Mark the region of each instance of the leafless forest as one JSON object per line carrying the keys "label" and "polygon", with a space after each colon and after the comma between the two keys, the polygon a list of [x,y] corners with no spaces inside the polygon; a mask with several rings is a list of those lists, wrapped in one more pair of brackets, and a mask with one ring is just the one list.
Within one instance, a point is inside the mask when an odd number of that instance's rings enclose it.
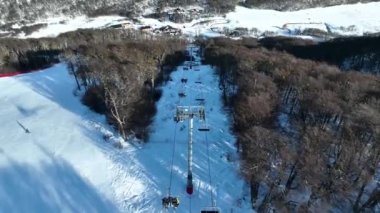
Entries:
{"label": "leafless forest", "polygon": [[[224,92],[225,105],[232,107],[232,118],[241,158],[241,172],[248,182],[250,182],[253,207],[260,212],[265,212],[271,205],[284,212],[296,210],[303,212],[311,210],[317,212],[325,212],[332,209],[345,209],[350,208],[355,212],[371,211],[380,202],[380,190],[374,183],[378,179],[380,152],[379,140],[380,136],[380,77],[355,71],[343,71],[336,67],[322,62],[300,59],[281,51],[264,49],[256,39],[244,39],[240,41],[219,38],[203,42],[206,62],[216,66],[221,79],[220,87]],[[263,199],[258,201],[259,193],[264,193]],[[296,195],[307,195],[302,199]]]}

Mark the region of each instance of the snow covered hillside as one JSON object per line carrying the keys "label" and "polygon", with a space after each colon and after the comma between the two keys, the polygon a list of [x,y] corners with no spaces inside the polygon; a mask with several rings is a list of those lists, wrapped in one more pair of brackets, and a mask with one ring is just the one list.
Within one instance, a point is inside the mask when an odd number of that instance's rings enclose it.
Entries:
{"label": "snow covered hillside", "polygon": [[0,128],[0,184],[2,189],[0,193],[0,212],[56,212],[61,211],[76,212],[85,210],[89,212],[115,212],[123,199],[128,198],[123,195],[129,189],[125,187],[128,182],[134,181],[135,193],[139,193],[139,181],[129,175],[122,169],[124,165],[112,158],[116,153],[113,148],[101,143],[101,136],[98,128],[106,127],[103,117],[89,111],[86,107],[82,105],[77,97],[73,96],[72,89],[74,85],[73,79],[68,75],[65,64],[60,64],[43,71],[12,77],[0,78],[0,98],[1,102],[0,113],[2,124]]}
{"label": "snow covered hillside", "polygon": [[[120,23],[125,22],[125,18],[120,16],[101,16],[94,18],[89,18],[85,16],[79,16],[74,18],[70,19],[63,17],[58,17],[50,19],[46,21],[37,22],[37,24],[48,24],[48,27],[40,29],[36,32],[27,35],[24,33],[19,34],[18,38],[30,38],[51,37],[55,37],[62,33],[73,31],[80,29],[91,29],[104,27],[108,25],[112,25],[114,23]],[[17,25],[13,27],[21,27]]]}
{"label": "snow covered hillside", "polygon": [[243,35],[257,37],[278,35],[291,36],[302,36],[302,32],[306,29],[317,29],[331,36],[344,35],[363,35],[369,33],[373,33],[380,32],[380,2],[372,2],[374,3],[344,5],[321,8],[316,8],[290,12],[282,12],[271,10],[253,9],[237,6],[234,12],[230,12],[224,17],[215,17],[196,20],[190,23],[186,24],[163,23],[152,19],[142,19],[142,22],[157,27],[167,25],[171,25],[183,30],[184,35],[191,35],[198,34],[208,36],[230,35],[235,36]]}
{"label": "snow covered hillside", "polygon": [[[151,136],[148,144],[140,145],[135,142],[123,142],[123,149],[118,149],[113,145],[120,139],[106,122],[104,116],[92,112],[80,103],[79,97],[74,96],[75,81],[68,74],[65,64],[58,64],[46,70],[13,77],[0,78],[0,115],[2,122],[0,132],[0,212],[82,212],[162,212],[161,198],[167,196],[172,168],[171,196],[179,196],[181,203],[176,212],[199,212],[201,208],[215,204],[225,212],[250,212],[248,188],[239,176],[239,161],[234,145],[235,140],[229,131],[230,125],[222,106],[217,77],[210,66],[203,65],[194,67],[187,71],[183,70],[187,65],[180,66],[171,76],[172,80],[162,87],[163,95],[157,104],[158,112],[151,127]],[[204,124],[196,121],[194,125],[193,166],[194,193],[190,198],[185,191],[187,172],[187,122],[176,124],[173,119],[176,105],[196,105],[199,97],[205,98],[207,124],[212,129],[207,135],[196,130]],[[183,98],[178,97],[178,91],[186,92],[187,96]],[[188,78],[187,84],[181,83],[181,78]],[[112,138],[106,141],[105,136]],[[198,48],[193,48],[194,54]],[[199,64],[200,58],[196,57]]]}
{"label": "snow covered hillside", "polygon": [[[288,12],[281,12],[272,10],[252,9],[237,6],[235,11],[229,13],[224,17],[209,17],[196,19],[189,23],[178,24],[168,21],[160,21],[155,19],[140,17],[135,20],[127,20],[119,16],[105,16],[94,18],[87,18],[83,16],[72,19],[63,17],[41,20],[35,23],[47,25],[27,35],[24,33],[18,34],[18,37],[23,38],[55,37],[61,33],[75,30],[79,28],[104,28],[121,24],[128,28],[140,29],[142,26],[146,31],[159,32],[159,28],[169,25],[181,31],[186,36],[202,35],[209,36],[218,36],[222,35],[233,36],[250,36],[257,37],[278,35],[291,36],[299,36],[307,38],[314,35],[325,38],[334,37],[341,35],[361,35],[380,32],[380,2],[335,6],[323,8],[317,8]],[[14,24],[13,28],[18,29],[22,27]],[[8,32],[0,32],[0,34],[6,35]],[[146,26],[151,26],[147,30]]]}

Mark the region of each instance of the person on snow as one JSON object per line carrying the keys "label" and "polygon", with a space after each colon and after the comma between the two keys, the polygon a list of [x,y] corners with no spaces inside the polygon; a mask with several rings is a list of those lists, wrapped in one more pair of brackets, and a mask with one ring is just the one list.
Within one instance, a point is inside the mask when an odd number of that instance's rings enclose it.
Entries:
{"label": "person on snow", "polygon": [[170,197],[164,197],[162,200],[162,205],[166,208],[170,207],[169,206],[171,201]]}
{"label": "person on snow", "polygon": [[173,206],[173,207],[177,208],[179,206],[180,202],[178,197],[172,197],[171,199],[171,203]]}

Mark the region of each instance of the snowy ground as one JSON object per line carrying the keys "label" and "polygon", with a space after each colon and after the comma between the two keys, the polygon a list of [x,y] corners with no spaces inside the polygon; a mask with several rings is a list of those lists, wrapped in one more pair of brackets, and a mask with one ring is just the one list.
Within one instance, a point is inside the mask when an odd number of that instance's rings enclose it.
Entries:
{"label": "snowy ground", "polygon": [[[331,36],[344,35],[362,35],[372,33],[380,32],[380,2],[334,6],[323,8],[317,8],[288,12],[281,12],[272,10],[252,9],[237,6],[235,11],[227,14],[225,17],[218,17],[202,18],[194,20],[190,23],[178,24],[170,22],[161,22],[156,19],[139,17],[139,23],[128,22],[128,27],[137,29],[142,26],[149,25],[153,29],[162,27],[168,25],[181,29],[184,35],[189,36],[200,35],[211,36],[219,36],[227,31],[233,32],[235,28],[246,28],[250,36],[257,37],[279,35],[313,38],[299,33],[306,29],[317,29]],[[65,32],[72,31],[81,28],[101,28],[120,23],[126,23],[125,18],[118,16],[105,16],[94,18],[87,18],[82,16],[70,19],[64,17],[45,20],[41,20],[37,23],[48,23],[47,27],[28,35],[21,34],[17,37],[24,38],[53,37]],[[18,28],[22,26],[15,25],[14,28]]]}
{"label": "snowy ground", "polygon": [[[152,134],[149,142],[145,145],[132,145],[126,142],[123,149],[114,148],[113,143],[119,139],[105,121],[105,117],[92,112],[80,103],[79,97],[74,96],[71,88],[75,88],[75,81],[68,75],[65,64],[59,64],[43,71],[12,77],[0,78],[0,116],[2,123],[0,130],[0,212],[150,212],[162,212],[161,199],[168,194],[174,137],[176,135],[171,191],[173,196],[179,196],[182,202],[176,212],[198,212],[203,207],[215,204],[225,212],[250,212],[248,190],[239,176],[238,160],[234,144],[235,140],[229,130],[229,121],[222,108],[217,78],[209,66],[201,66],[188,71],[183,71],[183,66],[179,66],[178,71],[171,74],[172,81],[163,86],[163,96],[157,104],[158,112],[151,127]],[[194,132],[194,142],[193,171],[195,192],[190,198],[186,193],[185,189],[187,173],[187,123],[175,123],[173,119],[176,105],[197,105],[195,98],[205,97],[207,124],[211,126],[211,131],[206,135],[196,130],[201,123],[195,121]],[[209,177],[207,151],[210,157],[211,185]],[[184,91],[188,95],[184,98],[179,98],[178,91]],[[186,76],[189,82],[184,86],[179,80]],[[103,139],[104,134],[113,136],[108,142]],[[203,84],[196,84],[195,81],[202,81]],[[214,194],[212,201],[210,191]],[[31,133],[26,133],[25,128]]]}
{"label": "snowy ground", "polygon": [[[171,75],[172,81],[169,81],[163,88],[163,95],[157,105],[158,113],[154,121],[152,129],[151,141],[145,148],[149,150],[160,149],[150,153],[156,161],[150,162],[156,164],[157,174],[162,174],[161,180],[160,191],[155,197],[162,197],[166,193],[169,186],[170,166],[174,135],[176,131],[176,143],[174,159],[174,168],[172,188],[172,195],[180,197],[183,201],[181,207],[177,210],[180,212],[190,212],[191,209],[197,213],[203,207],[212,205],[210,192],[210,188],[215,199],[214,202],[225,212],[250,212],[248,202],[250,200],[248,194],[248,189],[238,175],[239,170],[238,165],[238,157],[234,146],[235,140],[231,134],[229,121],[222,107],[222,103],[220,99],[221,93],[219,89],[217,77],[209,66],[205,65],[201,65],[187,71],[183,70],[183,66],[178,67],[178,71]],[[187,144],[188,134],[187,121],[185,122],[176,124],[173,120],[173,116],[177,105],[199,105],[198,98],[205,98],[205,104],[207,123],[194,120],[194,153],[193,160],[194,164],[193,169],[195,191],[190,200],[185,191],[187,172]],[[197,131],[198,127],[202,127],[204,125],[211,126],[211,131],[207,133]],[[208,144],[209,149],[211,176],[211,186],[209,182],[208,163],[207,156]],[[178,95],[178,91],[185,92],[186,97],[181,99]],[[181,78],[187,78],[187,84],[180,83]],[[203,84],[194,83],[199,81]],[[157,200],[155,205],[159,205]]]}
{"label": "snowy ground", "polygon": [[380,2],[372,2],[372,3],[335,6],[323,8],[317,8],[288,12],[282,12],[271,10],[253,9],[237,6],[234,12],[230,12],[224,17],[215,17],[196,20],[190,23],[182,24],[176,24],[168,22],[163,23],[153,19],[142,19],[143,23],[155,26],[171,25],[182,29],[185,35],[191,35],[198,34],[208,36],[218,36],[226,29],[232,31],[237,28],[245,28],[249,31],[249,35],[255,37],[269,36],[273,35],[294,36],[300,36],[296,33],[305,29],[310,28],[321,30],[331,34],[342,35],[362,35],[368,33],[373,33],[380,32]]}
{"label": "snowy ground", "polygon": [[[29,35],[21,34],[17,37],[22,38],[32,38],[49,37],[53,37],[57,36],[62,33],[73,31],[80,29],[88,29],[104,27],[116,23],[122,23],[126,22],[124,17],[118,16],[102,16],[94,18],[89,18],[85,16],[79,16],[74,18],[59,17],[51,18],[52,19],[38,21],[36,24],[48,24],[48,26],[37,31]],[[15,28],[21,27],[16,25]]]}
{"label": "snowy ground", "polygon": [[[112,156],[115,151],[102,144],[100,134],[93,123],[104,123],[104,118],[89,111],[73,94],[70,88],[74,88],[73,79],[67,74],[66,65],[60,64],[43,71],[0,79],[0,98],[1,102],[0,113],[2,124],[0,128],[0,212],[76,212],[85,210],[89,212],[114,212],[118,210],[119,201],[115,202],[115,198],[123,199],[122,192],[129,183],[134,179],[136,194],[143,190],[137,179],[124,172],[122,163],[115,161]],[[18,122],[30,131],[30,134],[25,132]]]}

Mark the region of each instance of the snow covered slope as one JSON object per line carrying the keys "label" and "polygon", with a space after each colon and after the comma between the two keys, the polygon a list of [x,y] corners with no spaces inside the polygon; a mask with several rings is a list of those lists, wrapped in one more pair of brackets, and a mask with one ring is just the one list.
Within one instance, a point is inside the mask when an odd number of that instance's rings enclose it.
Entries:
{"label": "snow covered slope", "polygon": [[[335,6],[323,8],[317,8],[288,12],[282,12],[271,10],[253,9],[237,6],[234,12],[229,13],[224,17],[215,17],[202,20],[196,20],[189,24],[177,26],[183,29],[184,33],[189,35],[198,33],[208,36],[216,36],[226,30],[231,32],[237,28],[246,28],[248,31],[248,35],[256,37],[276,35],[293,36],[298,36],[296,32],[309,28],[317,29],[333,35],[362,35],[368,33],[373,33],[380,32],[380,2],[373,2],[373,3],[345,5]],[[145,20],[149,23],[153,20]],[[157,22],[154,24],[158,25],[161,24]]]}
{"label": "snow covered slope", "polygon": [[63,17],[59,17],[53,18],[43,21],[38,22],[35,24],[48,24],[48,26],[30,34],[31,35],[26,35],[23,33],[18,36],[20,38],[30,38],[51,37],[55,37],[62,33],[73,31],[80,29],[88,29],[99,28],[116,23],[120,23],[125,22],[125,18],[120,16],[102,16],[94,18],[89,18],[85,16],[79,16],[74,18],[70,19]]}
{"label": "snow covered slope", "polygon": [[255,28],[262,32],[269,31],[277,32],[281,33],[281,29],[293,31],[296,29],[315,28],[343,35],[361,35],[365,33],[369,33],[380,32],[380,2],[372,2],[374,3],[333,6],[332,7],[308,9],[291,12],[281,12],[270,10],[249,9],[242,7],[237,7],[235,12],[228,14],[226,18],[232,26]]}
{"label": "snow covered slope", "polygon": [[[170,167],[174,139],[176,144],[174,154],[173,177],[171,192],[172,196],[179,196],[182,202],[177,212],[199,212],[201,208],[215,204],[225,212],[249,212],[249,201],[248,188],[238,175],[239,171],[237,153],[235,147],[235,139],[230,131],[230,123],[223,108],[219,86],[218,78],[211,67],[207,65],[195,66],[188,70],[183,70],[189,66],[179,66],[177,72],[172,73],[171,80],[163,88],[163,95],[157,104],[158,112],[153,123],[150,141],[145,148],[144,156],[151,156],[148,164],[156,170],[154,178],[150,182],[153,189],[159,180],[158,192],[148,194],[151,199],[160,198],[167,195],[170,182]],[[194,194],[190,197],[185,193],[187,175],[188,121],[176,124],[173,120],[177,106],[199,105],[198,98],[204,98],[207,124],[194,118],[193,170],[194,188]],[[210,125],[211,129],[209,133],[200,132],[197,128]],[[211,186],[208,168],[208,155],[210,160]],[[160,206],[160,200],[154,200],[154,206]],[[186,97],[180,98],[178,92],[184,92]],[[187,84],[181,83],[181,78],[187,78]],[[200,58],[196,56],[196,61],[200,64]],[[195,55],[197,48],[191,48]]]}
{"label": "snow covered slope", "polygon": [[[219,36],[223,34],[230,34],[237,28],[246,28],[246,35],[257,37],[277,35],[292,36],[303,36],[302,31],[306,29],[316,29],[331,36],[346,35],[363,35],[363,34],[380,32],[380,2],[374,2],[370,3],[334,6],[323,8],[317,8],[288,12],[281,12],[272,10],[252,9],[237,6],[235,11],[227,14],[225,17],[212,17],[196,19],[189,23],[178,24],[167,21],[161,22],[156,19],[138,17],[139,23],[129,21],[128,27],[137,29],[142,26],[148,25],[152,27],[152,30],[168,25],[182,30],[183,34],[187,36],[193,36],[198,34],[208,36]],[[18,37],[25,38],[53,37],[65,32],[72,31],[81,28],[100,28],[127,22],[124,18],[117,16],[105,16],[94,18],[87,18],[83,16],[72,19],[68,19],[64,17],[58,18],[54,18],[37,22],[40,24],[48,24],[47,26],[29,35],[19,34]],[[21,28],[18,25],[13,28]]]}
{"label": "snow covered slope", "polygon": [[[139,193],[139,181],[129,175],[122,169],[123,165],[112,158],[114,154],[109,152],[106,146],[101,146],[101,137],[93,123],[100,123],[99,128],[104,125],[104,118],[89,111],[86,107],[82,105],[77,97],[73,96],[72,89],[74,85],[73,79],[68,75],[65,64],[60,64],[43,71],[12,77],[0,78],[0,116],[2,123],[0,129],[0,212],[76,212],[80,211],[95,212],[117,212],[120,205],[120,201],[126,197],[120,193],[127,191],[125,187],[128,182],[135,181],[134,189],[135,193]],[[26,133],[23,128],[29,129],[30,133]]]}
{"label": "snow covered slope", "polygon": [[[112,143],[120,139],[106,123],[104,116],[92,112],[80,103],[79,98],[73,95],[75,81],[68,75],[65,64],[59,64],[43,71],[11,77],[0,78],[0,116],[2,123],[0,129],[0,212],[148,212],[162,212],[161,199],[168,194],[172,156],[174,160],[171,190],[173,196],[179,196],[182,202],[176,212],[198,212],[202,207],[209,206],[214,202],[225,212],[250,212],[248,203],[249,199],[247,188],[239,176],[238,159],[234,145],[235,141],[229,130],[229,121],[222,108],[217,78],[209,66],[199,66],[196,70],[183,71],[183,66],[179,66],[178,71],[172,73],[172,80],[163,87],[163,96],[157,104],[158,112],[151,127],[152,133],[148,144],[124,143],[124,149],[115,148]],[[194,193],[190,199],[185,191],[187,172],[187,123],[175,123],[173,119],[176,104],[197,104],[195,98],[200,96],[205,97],[208,122],[212,130],[207,134],[196,131],[200,123],[195,122],[194,133]],[[184,98],[178,98],[178,90],[187,92],[188,96]],[[179,81],[185,75],[189,80],[185,86]],[[112,135],[111,140],[105,141],[103,135]],[[174,156],[172,151],[176,134]],[[211,167],[209,172],[207,152]],[[194,84],[201,80],[203,84]]]}

